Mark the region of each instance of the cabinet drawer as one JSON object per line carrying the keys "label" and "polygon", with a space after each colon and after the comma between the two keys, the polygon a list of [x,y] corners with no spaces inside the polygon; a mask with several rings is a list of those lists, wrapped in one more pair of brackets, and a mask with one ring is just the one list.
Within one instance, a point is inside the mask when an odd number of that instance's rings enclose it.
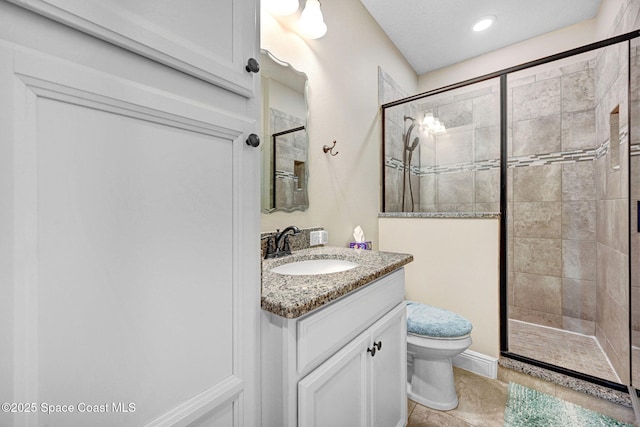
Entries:
{"label": "cabinet drawer", "polygon": [[297,371],[301,374],[308,372],[321,363],[404,299],[404,269],[402,268],[348,295],[343,298],[304,317],[297,322]]}

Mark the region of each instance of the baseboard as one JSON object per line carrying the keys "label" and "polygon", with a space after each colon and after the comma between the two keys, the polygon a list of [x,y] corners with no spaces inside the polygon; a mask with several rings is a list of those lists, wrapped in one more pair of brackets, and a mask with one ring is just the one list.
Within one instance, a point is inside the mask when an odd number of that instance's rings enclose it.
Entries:
{"label": "baseboard", "polygon": [[496,379],[498,370],[498,359],[476,352],[469,350],[467,350],[452,358],[452,364],[457,367],[461,368],[476,374],[492,379]]}

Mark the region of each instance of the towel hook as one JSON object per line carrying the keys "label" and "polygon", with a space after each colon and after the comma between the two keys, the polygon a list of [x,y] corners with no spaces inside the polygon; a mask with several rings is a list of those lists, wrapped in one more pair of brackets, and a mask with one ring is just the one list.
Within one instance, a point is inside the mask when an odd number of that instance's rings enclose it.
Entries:
{"label": "towel hook", "polygon": [[328,152],[332,155],[330,156],[335,156],[340,153],[336,151],[334,154],[333,150],[336,146],[336,142],[334,139],[333,144],[330,148],[328,145],[324,145],[323,148],[324,153],[328,153]]}

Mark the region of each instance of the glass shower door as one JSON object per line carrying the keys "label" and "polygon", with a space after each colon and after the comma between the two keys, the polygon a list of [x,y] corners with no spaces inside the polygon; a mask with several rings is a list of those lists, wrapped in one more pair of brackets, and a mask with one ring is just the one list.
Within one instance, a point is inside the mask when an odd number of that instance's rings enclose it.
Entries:
{"label": "glass shower door", "polygon": [[630,375],[628,328],[629,321],[628,156],[629,139],[628,112],[628,41],[508,74],[508,104],[507,268],[509,352],[592,377],[616,383],[628,383]]}

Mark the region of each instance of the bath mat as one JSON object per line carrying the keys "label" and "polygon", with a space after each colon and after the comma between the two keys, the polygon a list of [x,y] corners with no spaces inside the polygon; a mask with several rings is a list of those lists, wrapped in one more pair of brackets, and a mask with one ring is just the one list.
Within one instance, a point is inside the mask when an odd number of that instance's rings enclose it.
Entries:
{"label": "bath mat", "polygon": [[624,423],[615,419],[541,392],[526,387],[516,383],[509,382],[507,403],[505,408],[504,427],[531,427],[535,426],[546,427],[594,427],[598,426],[607,427],[634,427],[630,424]]}

